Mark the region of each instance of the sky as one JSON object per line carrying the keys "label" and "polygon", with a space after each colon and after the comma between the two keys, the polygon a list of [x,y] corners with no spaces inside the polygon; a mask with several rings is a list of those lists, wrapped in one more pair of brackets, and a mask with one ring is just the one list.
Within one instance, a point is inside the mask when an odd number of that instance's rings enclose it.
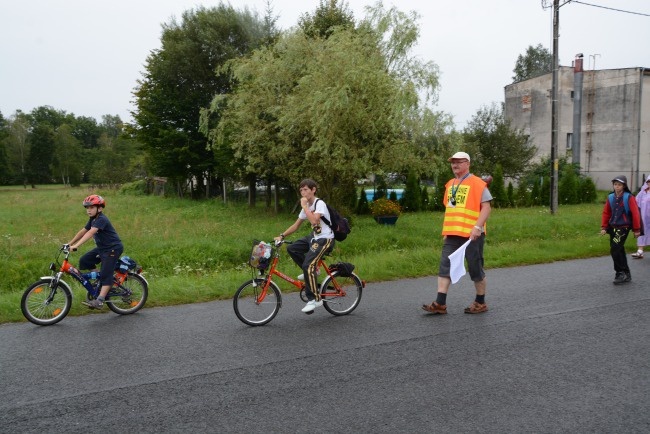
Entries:
{"label": "sky", "polygon": [[[123,121],[130,122],[134,107],[132,93],[142,75],[148,54],[160,47],[161,25],[175,17],[180,20],[183,12],[200,6],[209,7],[219,5],[219,0],[0,0],[0,111],[6,119],[19,110],[29,112],[36,107],[47,105],[74,115],[94,117],[100,122],[103,115],[119,115]],[[386,8],[394,6],[404,12],[416,11],[419,15],[420,39],[412,54],[422,60],[436,62],[441,72],[439,99],[434,109],[451,114],[458,129],[462,129],[481,107],[504,101],[504,87],[512,82],[513,70],[518,56],[525,53],[527,46],[541,44],[551,51],[553,43],[552,9],[542,7],[553,0],[463,0],[443,1],[421,0],[383,0]],[[577,53],[583,53],[585,69],[604,69],[650,67],[650,0],[560,0],[558,52],[561,66],[570,66]],[[269,0],[279,29],[294,27],[303,13],[313,13],[319,4],[319,0]],[[255,10],[263,18],[268,0],[239,0],[229,2],[234,8]],[[357,20],[365,17],[365,7],[374,4],[375,0],[348,0],[347,4]],[[636,13],[627,13],[604,8],[612,8]]]}

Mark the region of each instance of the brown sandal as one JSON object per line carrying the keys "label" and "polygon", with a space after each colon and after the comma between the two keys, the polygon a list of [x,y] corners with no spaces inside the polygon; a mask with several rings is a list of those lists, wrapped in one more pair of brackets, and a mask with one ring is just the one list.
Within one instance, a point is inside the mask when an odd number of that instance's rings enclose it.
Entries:
{"label": "brown sandal", "polygon": [[422,309],[432,314],[446,314],[447,310],[446,305],[440,305],[435,302],[433,302],[429,305],[422,305]]}

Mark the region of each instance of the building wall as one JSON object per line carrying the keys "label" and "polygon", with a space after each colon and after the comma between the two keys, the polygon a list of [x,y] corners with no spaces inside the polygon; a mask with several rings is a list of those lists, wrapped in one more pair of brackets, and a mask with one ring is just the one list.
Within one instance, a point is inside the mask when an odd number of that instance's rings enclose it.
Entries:
{"label": "building wall", "polygon": [[[583,173],[591,177],[599,189],[611,189],[611,179],[616,175],[625,174],[630,182],[630,188],[636,189],[641,182],[642,173],[650,173],[650,142],[649,135],[650,93],[650,73],[642,68],[584,71],[583,78],[581,120],[580,155],[573,155],[572,143],[574,99],[574,71],[572,67],[560,67],[558,77],[558,156],[566,155],[570,161],[579,162]],[[551,155],[551,109],[552,73],[540,77],[513,84],[505,87],[505,114],[515,128],[523,130],[537,150],[538,158]]]}
{"label": "building wall", "polygon": [[[646,176],[650,176],[650,71],[646,70],[640,73],[642,77],[641,96],[641,109],[639,114],[640,120],[639,140],[640,154],[640,158],[639,165],[641,177]],[[645,178],[643,178],[640,182],[644,182]]]}

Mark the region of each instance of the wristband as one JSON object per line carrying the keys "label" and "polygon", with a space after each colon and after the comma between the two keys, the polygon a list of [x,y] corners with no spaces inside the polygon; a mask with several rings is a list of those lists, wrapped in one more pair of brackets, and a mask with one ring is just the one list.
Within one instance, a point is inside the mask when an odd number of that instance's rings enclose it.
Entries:
{"label": "wristband", "polygon": [[281,233],[280,236],[283,240],[285,238],[285,234],[283,233]]}
{"label": "wristband", "polygon": [[474,228],[478,229],[481,233],[483,232],[483,228],[479,226],[474,226]]}

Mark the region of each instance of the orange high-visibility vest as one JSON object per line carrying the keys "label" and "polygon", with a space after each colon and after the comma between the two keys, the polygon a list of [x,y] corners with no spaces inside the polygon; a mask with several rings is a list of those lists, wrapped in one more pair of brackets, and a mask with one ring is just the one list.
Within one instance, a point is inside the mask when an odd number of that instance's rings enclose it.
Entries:
{"label": "orange high-visibility vest", "polygon": [[[457,179],[452,179],[446,184],[445,197],[445,204],[446,208],[443,223],[442,234],[469,237],[472,230],[476,224],[479,216],[483,191],[486,187],[486,183],[479,177],[470,174],[470,175],[459,184]],[[451,206],[450,201],[452,194],[452,186],[454,186],[454,180],[457,188],[455,199],[455,206]],[[483,228],[485,233],[485,224]]]}

